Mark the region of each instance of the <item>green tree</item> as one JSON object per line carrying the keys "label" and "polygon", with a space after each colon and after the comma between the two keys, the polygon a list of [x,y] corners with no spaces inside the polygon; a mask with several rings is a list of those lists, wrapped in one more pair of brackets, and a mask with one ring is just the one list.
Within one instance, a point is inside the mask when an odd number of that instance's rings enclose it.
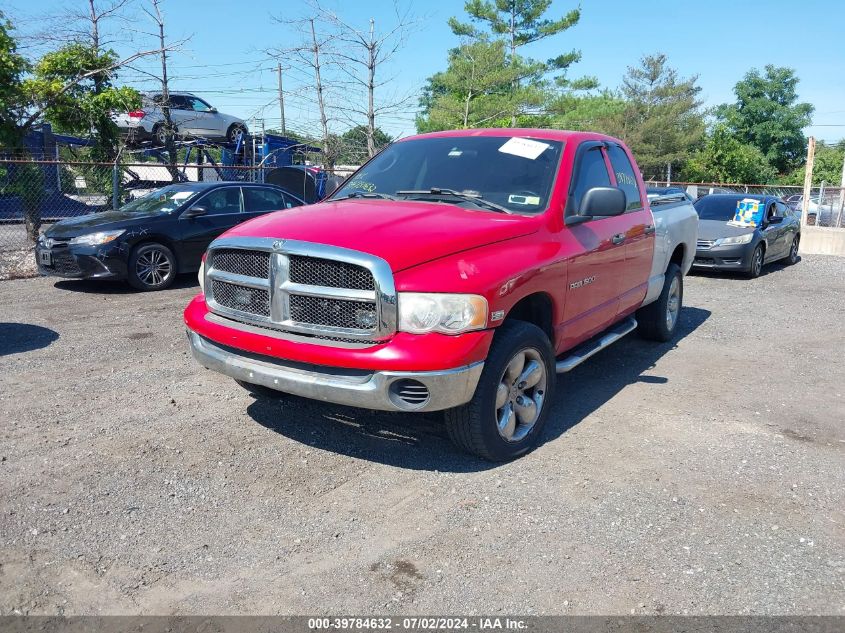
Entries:
{"label": "green tree", "polygon": [[620,120],[627,104],[619,95],[611,91],[605,90],[597,94],[574,94],[569,92],[554,96],[547,106],[548,119],[543,126],[558,129],[585,131],[592,130],[604,131]]}
{"label": "green tree", "polygon": [[692,182],[711,182],[745,184],[771,183],[775,175],[775,171],[761,151],[752,145],[739,141],[724,124],[718,124],[705,142],[703,147],[694,153],[685,163],[681,175],[681,179]]}
{"label": "green tree", "polygon": [[15,148],[20,146],[22,135],[19,123],[23,116],[27,102],[25,93],[23,89],[23,78],[30,68],[27,60],[17,52],[17,44],[12,33],[14,28],[11,22],[5,17],[4,13],[0,10],[0,144]]}
{"label": "green tree", "polygon": [[[838,186],[841,181],[843,162],[845,158],[845,139],[837,143],[831,144],[820,141],[816,144],[813,173],[813,185],[820,185],[823,181],[829,185]],[[782,179],[784,184],[804,185],[805,166],[801,165]]]}
{"label": "green tree", "polygon": [[717,116],[740,141],[755,146],[764,154],[771,165],[780,173],[786,173],[798,166],[803,159],[806,152],[807,141],[802,129],[811,124],[811,118],[814,108],[808,103],[798,103],[797,86],[799,81],[793,69],[766,65],[762,75],[757,69],[752,69],[733,88],[737,98],[735,104],[724,104],[717,109]]}
{"label": "green tree", "polygon": [[25,87],[33,102],[42,110],[44,118],[60,131],[73,134],[90,135],[98,142],[92,150],[92,159],[112,162],[116,156],[119,143],[118,129],[111,119],[111,111],[125,111],[140,107],[140,94],[132,88],[115,86],[113,82],[118,62],[117,55],[112,51],[100,51],[80,42],[72,42],[44,55],[33,67],[31,76],[25,82]]}
{"label": "green tree", "polygon": [[[368,139],[368,125],[358,125],[346,131],[341,137],[341,153],[339,158],[339,162],[345,164],[360,164],[369,158]],[[385,133],[379,128],[374,128],[373,139],[376,153],[392,142],[392,138]]]}
{"label": "green tree", "polygon": [[417,130],[424,132],[456,128],[491,127],[507,126],[516,102],[538,106],[543,102],[542,94],[531,86],[522,86],[514,92],[512,85],[518,73],[516,66],[506,63],[506,51],[504,42],[480,40],[459,47],[450,51],[448,69],[431,77],[421,99],[422,113],[417,120]]}
{"label": "green tree", "polygon": [[456,17],[449,18],[449,26],[456,35],[470,38],[476,41],[491,40],[503,42],[507,48],[506,65],[512,67],[513,76],[510,82],[512,111],[509,125],[516,126],[525,104],[518,97],[519,88],[524,83],[538,83],[551,71],[566,71],[573,64],[580,60],[581,52],[574,50],[543,62],[518,57],[517,50],[527,45],[561,33],[576,25],[580,19],[580,8],[572,10],[561,18],[554,20],[543,17],[551,5],[551,0],[468,0],[464,7],[471,22],[461,22]]}
{"label": "green tree", "polygon": [[638,67],[629,67],[622,85],[621,91],[626,103],[620,113],[606,122],[608,132],[625,140],[632,149],[643,172],[648,177],[656,177],[662,174],[668,165],[678,165],[687,159],[693,149],[702,139],[705,129],[700,97],[701,88],[696,85],[697,77],[681,78],[675,69],[669,67],[665,54],[645,55]]}

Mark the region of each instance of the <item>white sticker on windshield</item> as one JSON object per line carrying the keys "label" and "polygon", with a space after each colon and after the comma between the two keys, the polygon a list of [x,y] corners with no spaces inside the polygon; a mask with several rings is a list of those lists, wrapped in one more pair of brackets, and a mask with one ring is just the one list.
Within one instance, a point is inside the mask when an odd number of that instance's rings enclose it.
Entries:
{"label": "white sticker on windshield", "polygon": [[536,196],[516,195],[510,194],[507,201],[511,204],[528,205],[540,205],[540,197]]}
{"label": "white sticker on windshield", "polygon": [[516,137],[512,137],[500,147],[498,151],[533,160],[540,156],[550,145],[529,139]]}
{"label": "white sticker on windshield", "polygon": [[174,193],[171,199],[174,200],[179,200],[188,198],[193,195],[194,192],[190,191],[182,191]]}

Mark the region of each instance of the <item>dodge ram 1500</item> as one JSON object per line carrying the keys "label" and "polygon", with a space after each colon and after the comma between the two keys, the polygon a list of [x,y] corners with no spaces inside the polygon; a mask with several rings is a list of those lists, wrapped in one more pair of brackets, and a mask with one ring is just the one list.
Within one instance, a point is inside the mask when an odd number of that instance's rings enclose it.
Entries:
{"label": "dodge ram 1500", "polygon": [[688,201],[680,197],[649,201],[639,169],[623,142],[601,134],[532,129],[476,129],[420,135],[396,142],[371,159],[325,202],[256,218],[229,231],[210,244],[200,275],[202,289],[183,313],[193,354],[204,367],[226,374],[255,394],[288,393],[356,407],[409,412],[444,410],[449,437],[461,448],[492,461],[521,456],[538,443],[554,396],[557,373],[565,372],[638,327],[645,338],[668,341],[676,330],[683,297],[683,280],[695,254],[697,215]]}

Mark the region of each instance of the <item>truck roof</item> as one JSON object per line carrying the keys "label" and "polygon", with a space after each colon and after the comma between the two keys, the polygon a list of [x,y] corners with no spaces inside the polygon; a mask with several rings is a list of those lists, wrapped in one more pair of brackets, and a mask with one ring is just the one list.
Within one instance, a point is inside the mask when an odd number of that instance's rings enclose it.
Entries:
{"label": "truck roof", "polygon": [[553,129],[527,128],[476,128],[472,129],[451,130],[414,135],[399,140],[403,141],[422,138],[453,137],[478,136],[498,137],[510,137],[515,136],[548,140],[580,142],[587,140],[598,140],[619,142],[619,140],[609,136],[594,132],[557,130]]}

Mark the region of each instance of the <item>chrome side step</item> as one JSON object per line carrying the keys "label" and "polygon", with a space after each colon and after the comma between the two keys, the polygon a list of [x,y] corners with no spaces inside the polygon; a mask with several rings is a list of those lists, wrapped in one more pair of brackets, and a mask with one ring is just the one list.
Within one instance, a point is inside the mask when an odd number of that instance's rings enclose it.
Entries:
{"label": "chrome side step", "polygon": [[634,330],[637,326],[637,322],[635,318],[631,316],[602,333],[598,339],[586,343],[572,351],[570,355],[556,363],[556,373],[562,373],[569,372],[589,358],[617,341]]}

